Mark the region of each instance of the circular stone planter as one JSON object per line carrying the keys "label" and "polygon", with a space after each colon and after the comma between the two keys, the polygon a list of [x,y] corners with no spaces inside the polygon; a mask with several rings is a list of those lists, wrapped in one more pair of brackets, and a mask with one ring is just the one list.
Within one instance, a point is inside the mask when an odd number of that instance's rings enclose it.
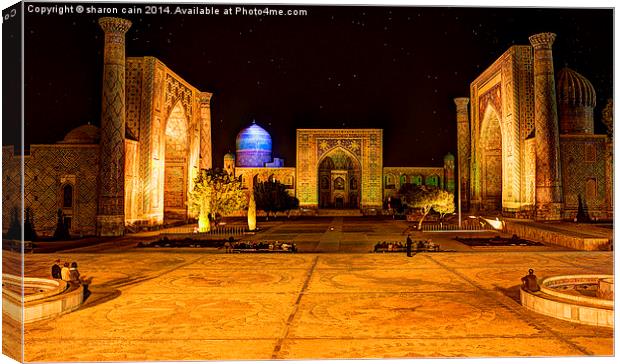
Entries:
{"label": "circular stone planter", "polygon": [[82,304],[84,295],[82,285],[55,279],[34,278],[17,276],[9,274],[2,274],[2,304],[3,313],[18,322],[28,323],[50,318],[75,310]]}
{"label": "circular stone planter", "polygon": [[560,319],[583,324],[606,327],[614,327],[613,275],[565,275],[545,278],[539,284],[541,289],[537,292],[530,292],[521,288],[520,292],[521,304],[528,309],[542,314]]}

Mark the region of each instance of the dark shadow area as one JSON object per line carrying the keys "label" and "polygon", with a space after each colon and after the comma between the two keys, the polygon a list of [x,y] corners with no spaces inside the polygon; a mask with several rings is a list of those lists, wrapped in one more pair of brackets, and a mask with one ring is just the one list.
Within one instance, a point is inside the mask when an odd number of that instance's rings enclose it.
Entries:
{"label": "dark shadow area", "polygon": [[580,223],[586,223],[591,221],[587,209],[588,211],[587,205],[585,201],[579,193],[578,198],[578,208],[576,217],[576,221]]}
{"label": "dark shadow area", "polygon": [[494,290],[495,290],[501,293],[507,297],[513,300],[520,305],[521,304],[520,299],[520,285],[510,286],[512,287],[506,288],[500,287],[496,285],[494,285]]}
{"label": "dark shadow area", "polygon": [[545,244],[524,239],[522,239],[515,235],[510,238],[505,238],[497,236],[490,238],[485,238],[477,237],[473,238],[455,237],[455,240],[464,244],[468,246],[542,246]]}

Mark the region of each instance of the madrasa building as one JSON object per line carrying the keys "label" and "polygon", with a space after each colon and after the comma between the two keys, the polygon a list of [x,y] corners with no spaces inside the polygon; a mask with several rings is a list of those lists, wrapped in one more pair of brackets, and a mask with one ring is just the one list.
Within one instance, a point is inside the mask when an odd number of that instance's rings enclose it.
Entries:
{"label": "madrasa building", "polygon": [[504,215],[545,220],[575,219],[579,215],[593,219],[613,219],[613,141],[607,134],[594,134],[594,109],[596,105],[596,92],[590,81],[574,70],[565,67],[555,74],[553,64],[552,46],[556,37],[554,33],[541,33],[529,37],[530,45],[513,45],[470,84],[470,98],[455,98],[457,110],[457,155],[462,207],[482,213],[500,212]]}
{"label": "madrasa building", "polygon": [[[15,153],[13,146],[3,146],[3,232],[8,231],[12,209],[21,206],[21,184],[24,188],[24,207],[31,209],[35,228],[40,235],[52,235],[57,225],[57,212],[61,211],[72,235],[120,236],[131,226],[153,226],[195,218],[189,211],[189,195],[199,170],[212,168],[210,92],[198,90],[155,57],[125,57],[125,34],[131,27],[131,21],[117,18],[100,18],[99,23],[105,35],[101,127],[87,124],[69,131],[62,140],[52,144],[31,145],[23,156]],[[557,77],[557,102],[551,51],[553,36],[545,32],[531,37],[532,46],[513,46],[471,84],[471,97],[457,99],[458,162],[461,204],[468,210],[550,220],[574,217],[585,205],[589,214],[603,218],[612,218],[612,187],[611,142],[606,136],[593,134],[593,110],[595,106],[595,92],[590,82],[574,71],[562,70]],[[273,156],[271,136],[260,125],[253,123],[238,133],[235,153],[224,156],[224,169],[242,180],[248,194],[257,182],[280,180],[299,201],[301,210],[315,212],[327,209],[380,215],[388,197],[395,196],[404,183],[433,186],[451,191],[455,190],[455,158],[448,152],[441,167],[391,167],[383,165],[383,133],[381,129],[297,129],[295,167],[284,167],[284,161]]]}
{"label": "madrasa building", "polygon": [[[286,186],[290,194],[297,197],[300,203],[300,208],[314,212],[321,209],[340,209],[340,214],[362,214],[375,215],[381,213],[385,201],[390,197],[396,197],[400,186],[406,183],[431,186],[454,192],[454,157],[448,153],[444,158],[444,165],[436,167],[383,167],[383,129],[297,129],[296,144],[296,167],[283,167],[284,160],[272,157],[272,140],[270,134],[254,121],[250,126],[240,131],[236,140],[236,154],[229,153],[224,156],[224,168],[228,173],[241,179],[245,189],[251,190],[256,183],[267,181],[279,181]],[[331,211],[333,215],[338,211]]]}
{"label": "madrasa building", "polygon": [[[194,219],[189,209],[189,195],[199,170],[212,168],[210,92],[198,90],[155,57],[125,57],[125,35],[132,25],[130,21],[117,18],[100,18],[99,23],[104,33],[104,55],[101,128],[88,124],[70,130],[62,140],[52,144],[30,145],[22,157],[12,146],[3,146],[3,232],[8,230],[13,209],[21,206],[20,189],[24,185],[24,208],[30,209],[37,234],[45,236],[53,235],[61,211],[72,235],[120,236],[131,226],[151,226]],[[385,197],[395,195],[401,185],[407,182],[429,185],[454,190],[454,157],[447,155],[444,165],[435,168],[419,167],[383,167],[383,138],[381,129],[297,129],[297,167],[285,167],[282,159],[272,158],[272,142],[268,132],[255,123],[238,134],[236,156],[229,154],[224,157],[224,168],[243,180],[244,187],[250,191],[255,183],[276,179],[287,186],[291,194],[298,197],[301,208],[309,210],[328,209],[355,210],[369,214],[381,213]]]}

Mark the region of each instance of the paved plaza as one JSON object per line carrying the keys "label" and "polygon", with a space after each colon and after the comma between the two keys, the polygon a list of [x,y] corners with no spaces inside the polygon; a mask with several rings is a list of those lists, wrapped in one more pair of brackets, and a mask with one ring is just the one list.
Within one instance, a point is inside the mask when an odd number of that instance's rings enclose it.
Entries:
{"label": "paved plaza", "polygon": [[[534,268],[540,277],[562,274],[596,273],[613,274],[613,254],[609,252],[591,252],[543,250],[463,251],[444,253],[420,253],[411,258],[395,253],[223,254],[220,250],[198,249],[143,249],[128,247],[97,252],[68,252],[26,255],[26,276],[47,277],[50,265],[55,258],[79,262],[82,275],[89,283],[90,295],[80,310],[49,320],[25,325],[25,361],[96,361],[274,359],[455,357],[613,355],[613,330],[570,323],[527,311],[518,303],[518,284],[528,268]],[[11,260],[10,253],[4,252],[4,264]],[[4,317],[5,330],[12,324]]]}

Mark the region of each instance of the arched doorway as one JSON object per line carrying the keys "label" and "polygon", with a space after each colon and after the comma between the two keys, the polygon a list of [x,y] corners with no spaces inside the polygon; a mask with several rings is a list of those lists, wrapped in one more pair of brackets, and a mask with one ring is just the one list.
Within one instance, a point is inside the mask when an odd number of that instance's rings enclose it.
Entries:
{"label": "arched doorway", "polygon": [[361,192],[361,169],[359,161],[350,153],[341,148],[336,148],[324,156],[319,163],[318,170],[319,208],[359,208]]}
{"label": "arched doorway", "polygon": [[489,211],[501,211],[502,207],[502,136],[500,122],[499,118],[495,110],[489,106],[485,114],[482,124],[480,140],[481,160],[481,177],[482,209]]}
{"label": "arched doorway", "polygon": [[186,115],[179,101],[172,110],[166,123],[165,134],[165,161],[164,184],[164,218],[165,222],[182,221],[187,220],[187,182],[188,148],[189,144]]}

